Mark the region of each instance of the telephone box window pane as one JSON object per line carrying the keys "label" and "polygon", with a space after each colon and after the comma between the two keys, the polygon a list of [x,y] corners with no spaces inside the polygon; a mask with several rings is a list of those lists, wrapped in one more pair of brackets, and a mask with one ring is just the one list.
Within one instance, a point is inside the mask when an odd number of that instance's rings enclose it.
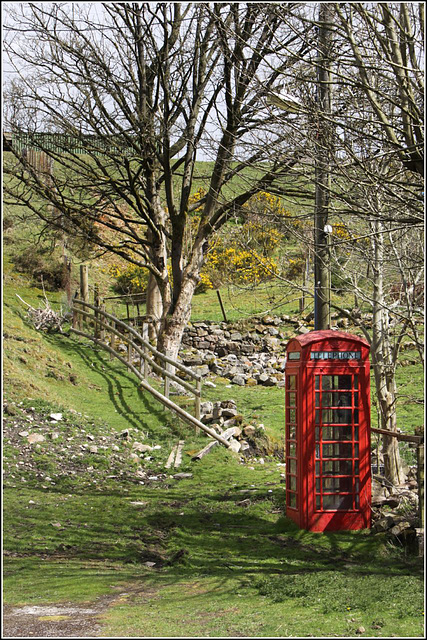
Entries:
{"label": "telephone box window pane", "polygon": [[291,390],[295,390],[296,388],[296,377],[295,375],[292,375],[288,376],[288,388]]}
{"label": "telephone box window pane", "polygon": [[291,474],[295,474],[296,476],[297,471],[297,467],[296,460],[292,459],[289,459],[288,461],[289,473]]}
{"label": "telephone box window pane", "polygon": [[339,379],[336,381],[337,386],[333,388],[343,389],[351,389],[352,387],[352,376],[350,375],[342,375],[341,376],[337,376],[335,377]]}
{"label": "telephone box window pane", "polygon": [[358,441],[359,439],[359,428],[360,427],[356,426],[354,428],[354,440]]}
{"label": "telephone box window pane", "polygon": [[352,407],[352,397],[351,392],[324,392],[322,396],[322,407]]}
{"label": "telephone box window pane", "polygon": [[323,492],[330,493],[334,493],[338,492],[343,493],[351,493],[353,489],[352,486],[353,482],[353,478],[351,477],[340,477],[322,478],[322,488]]}
{"label": "telephone box window pane", "polygon": [[320,410],[315,410],[315,423],[316,425],[320,424]]}
{"label": "telephone box window pane", "polygon": [[357,493],[355,496],[355,508],[358,509],[360,505],[359,500],[359,496]]}
{"label": "telephone box window pane", "polygon": [[289,446],[289,451],[288,455],[292,457],[296,457],[296,444],[294,443],[290,443]]}
{"label": "telephone box window pane", "polygon": [[315,394],[315,405],[316,407],[320,407],[320,394],[321,393],[317,392]]}
{"label": "telephone box window pane", "polygon": [[357,475],[359,474],[359,462],[360,461],[356,460],[354,462],[354,474]]}
{"label": "telephone box window pane", "polygon": [[297,508],[297,504],[296,495],[293,493],[288,492],[288,505],[293,508]]}
{"label": "telephone box window pane", "polygon": [[319,510],[321,509],[321,499],[320,495],[317,495],[316,498],[316,509]]}
{"label": "telephone box window pane", "polygon": [[295,439],[296,437],[296,425],[294,424],[290,424],[288,428],[289,428],[289,439]]}
{"label": "telephone box window pane", "polygon": [[320,459],[320,445],[321,444],[317,443],[315,445],[315,457],[316,459]]}
{"label": "telephone box window pane", "polygon": [[323,475],[352,475],[352,460],[331,460],[329,461],[324,461],[322,464],[322,471]]}
{"label": "telephone box window pane", "polygon": [[323,424],[345,424],[352,425],[352,409],[326,409],[322,411],[322,420]]}
{"label": "telephone box window pane", "polygon": [[315,427],[315,440],[317,443],[320,439],[320,431],[319,427]]}
{"label": "telephone box window pane", "polygon": [[359,395],[357,391],[354,394],[354,406],[357,408],[359,405]]}
{"label": "telephone box window pane", "polygon": [[296,491],[296,477],[294,476],[288,476],[288,488],[293,491]]}
{"label": "telephone box window pane", "polygon": [[344,510],[352,509],[353,505],[353,500],[352,495],[323,495],[323,509],[325,510],[332,509],[336,510],[341,509],[346,509]]}
{"label": "telephone box window pane", "polygon": [[317,375],[315,377],[315,389],[318,390],[320,389],[320,377],[321,376]]}
{"label": "telephone box window pane", "polygon": [[288,406],[291,407],[296,407],[296,393],[294,392],[289,392],[288,395]]}
{"label": "telephone box window pane", "polygon": [[359,410],[357,409],[355,409],[354,414],[354,423],[357,424],[359,423]]}
{"label": "telephone box window pane", "polygon": [[355,480],[355,492],[358,493],[359,491],[359,480],[357,477]]}
{"label": "telephone box window pane", "polygon": [[296,410],[294,409],[289,409],[289,422],[292,423],[296,423]]}
{"label": "telephone box window pane", "polygon": [[323,440],[352,440],[352,426],[338,427],[331,427],[323,426],[322,432]]}
{"label": "telephone box window pane", "polygon": [[339,442],[341,443],[325,444],[324,443],[322,451],[323,453],[323,458],[352,458],[352,447],[351,443],[343,443]]}
{"label": "telephone box window pane", "polygon": [[320,480],[318,477],[316,480],[316,492],[319,493],[320,493]]}
{"label": "telephone box window pane", "polygon": [[359,457],[359,445],[356,443],[354,446],[354,457],[357,458]]}
{"label": "telephone box window pane", "polygon": [[324,375],[322,378],[322,390],[329,390],[333,388],[333,376],[328,376]]}
{"label": "telephone box window pane", "polygon": [[317,462],[316,460],[315,467],[315,471],[317,476],[321,475],[320,474],[320,462]]}

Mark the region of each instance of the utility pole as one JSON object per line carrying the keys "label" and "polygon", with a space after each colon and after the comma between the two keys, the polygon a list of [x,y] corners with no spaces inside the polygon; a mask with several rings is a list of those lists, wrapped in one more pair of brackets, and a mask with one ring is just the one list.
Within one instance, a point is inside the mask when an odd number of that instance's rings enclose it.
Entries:
{"label": "utility pole", "polygon": [[317,100],[315,154],[315,204],[314,227],[314,276],[315,280],[314,297],[314,316],[315,330],[330,329],[330,252],[329,237],[331,229],[328,225],[328,221],[330,190],[330,158],[332,145],[330,120],[331,108],[331,60],[332,38],[332,4],[324,2],[319,4],[318,48],[317,69]]}

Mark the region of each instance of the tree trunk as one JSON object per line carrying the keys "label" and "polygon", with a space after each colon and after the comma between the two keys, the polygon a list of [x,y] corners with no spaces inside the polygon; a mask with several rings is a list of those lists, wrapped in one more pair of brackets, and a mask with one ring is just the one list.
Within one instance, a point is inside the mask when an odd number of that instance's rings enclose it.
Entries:
{"label": "tree trunk", "polygon": [[[396,431],[396,397],[395,364],[393,360],[393,355],[390,343],[389,318],[384,293],[383,273],[384,265],[384,235],[381,223],[378,219],[373,225],[373,233],[372,237],[374,258],[373,263],[373,333],[371,351],[376,387],[376,392],[380,410],[380,428],[391,431]],[[385,477],[393,484],[399,484],[404,481],[401,464],[397,438],[384,435],[382,451],[384,458],[384,469]]]}

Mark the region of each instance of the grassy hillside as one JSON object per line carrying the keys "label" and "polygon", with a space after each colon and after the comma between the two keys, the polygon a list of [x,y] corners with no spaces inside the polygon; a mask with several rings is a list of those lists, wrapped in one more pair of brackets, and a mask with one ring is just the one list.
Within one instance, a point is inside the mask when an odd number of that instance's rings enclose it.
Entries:
{"label": "grassy hillside", "polygon": [[[190,457],[207,443],[206,436],[197,436],[140,389],[124,367],[87,342],[72,336],[37,332],[28,321],[25,307],[16,294],[35,307],[44,306],[44,293],[26,273],[16,273],[15,258],[25,245],[35,241],[37,226],[13,224],[5,235],[3,312],[4,390],[3,487],[5,635],[13,637],[39,636],[82,637],[95,633],[103,637],[355,637],[423,637],[422,560],[366,531],[316,534],[299,530],[285,515],[283,466],[279,459],[259,452],[246,461],[220,447],[197,463]],[[203,399],[233,399],[248,422],[264,423],[267,435],[279,443],[283,437],[283,389],[228,387],[226,380],[216,379],[216,389],[203,389]],[[422,369],[415,362],[414,353],[408,349],[398,376],[404,394],[398,409],[401,429],[410,431],[421,421]],[[237,320],[272,309],[280,300],[280,290],[264,287],[253,292],[220,290],[230,320]],[[195,296],[191,319],[223,320],[215,291]],[[178,469],[164,467],[170,451],[179,440],[184,440],[183,463]],[[90,279],[108,291],[109,284],[103,261],[91,263]],[[64,292],[46,292],[54,309],[66,304]],[[275,308],[281,313],[296,313],[298,301],[287,301]],[[148,445],[152,449],[141,453],[135,443]]]}

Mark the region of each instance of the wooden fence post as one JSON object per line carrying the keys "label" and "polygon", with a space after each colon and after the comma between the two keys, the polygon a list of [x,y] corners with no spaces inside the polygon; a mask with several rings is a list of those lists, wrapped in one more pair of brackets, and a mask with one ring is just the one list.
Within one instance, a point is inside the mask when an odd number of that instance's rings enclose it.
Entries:
{"label": "wooden fence post", "polygon": [[[195,417],[199,420],[200,420],[201,410],[201,389],[202,383],[201,378],[196,380],[196,385],[195,406]],[[196,426],[196,435],[198,436],[200,433],[200,428]]]}
{"label": "wooden fence post", "polygon": [[[103,341],[104,341],[105,335],[105,329],[103,325],[101,325],[100,328],[100,340]],[[100,310],[105,313],[106,307],[105,303],[101,303],[100,306]],[[104,320],[104,316],[101,316],[101,319]]]}
{"label": "wooden fence post", "polygon": [[[94,336],[97,340],[99,338],[100,328],[100,326],[97,321],[99,316],[99,314],[97,310],[95,310],[94,313],[95,320],[94,329]],[[100,304],[99,293],[99,289],[97,284],[95,284],[94,289],[94,303],[95,307],[99,308]]]}
{"label": "wooden fence post", "polygon": [[420,528],[424,528],[424,442],[420,442],[417,447],[417,476],[418,486],[419,508]]}
{"label": "wooden fence post", "polygon": [[[80,294],[81,300],[88,303],[89,301],[89,297],[88,274],[88,266],[81,263],[80,268]],[[80,314],[80,329],[82,329],[83,324],[84,320],[84,316]]]}
{"label": "wooden fence post", "polygon": [[[111,330],[110,348],[114,350],[115,350],[116,336],[114,332],[112,331]],[[112,321],[111,324],[111,326],[113,330],[116,329],[116,323]],[[114,356],[111,352],[110,354],[110,359],[111,361],[114,357]]]}
{"label": "wooden fence post", "polygon": [[[148,376],[148,351],[146,347],[143,347],[144,356],[143,361],[142,363],[141,361],[141,369],[143,366],[143,371],[144,379],[147,380]],[[148,324],[144,322],[142,326],[142,336],[145,341],[148,341],[149,337],[148,326]]]}

